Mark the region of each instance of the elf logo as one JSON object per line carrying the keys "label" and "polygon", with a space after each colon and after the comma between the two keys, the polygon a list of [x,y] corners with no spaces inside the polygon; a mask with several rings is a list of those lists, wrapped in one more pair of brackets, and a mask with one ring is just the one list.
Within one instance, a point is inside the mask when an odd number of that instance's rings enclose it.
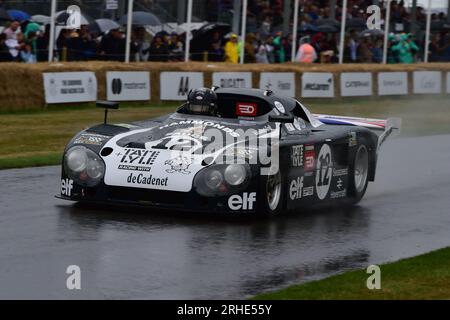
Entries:
{"label": "elf logo", "polygon": [[256,192],[249,193],[245,192],[244,192],[242,196],[238,195],[232,195],[228,200],[228,205],[230,209],[234,211],[239,210],[253,210],[254,206],[254,204],[256,201]]}
{"label": "elf logo", "polygon": [[72,192],[73,186],[73,180],[69,179],[62,179],[61,182],[61,194],[66,196],[70,197]]}
{"label": "elf logo", "polygon": [[257,115],[257,104],[255,103],[246,103],[238,102],[236,106],[236,113],[238,116],[242,116],[253,117]]}
{"label": "elf logo", "polygon": [[298,177],[297,179],[292,180],[290,184],[289,193],[291,200],[299,199],[302,197],[302,193],[304,185],[303,181],[304,179],[303,175],[302,177]]}

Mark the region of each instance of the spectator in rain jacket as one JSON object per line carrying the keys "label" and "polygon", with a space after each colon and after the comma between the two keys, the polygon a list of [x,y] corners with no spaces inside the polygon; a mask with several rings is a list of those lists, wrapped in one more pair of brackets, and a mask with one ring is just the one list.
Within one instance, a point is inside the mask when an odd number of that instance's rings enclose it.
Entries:
{"label": "spectator in rain jacket", "polygon": [[313,63],[317,58],[317,54],[314,48],[310,43],[310,37],[307,36],[300,39],[300,44],[298,52],[296,56],[296,62],[305,63]]}
{"label": "spectator in rain jacket", "polygon": [[225,61],[228,62],[234,63],[238,63],[239,54],[238,49],[238,38],[236,34],[232,34],[229,41],[225,44],[225,50],[224,48],[225,54]]}
{"label": "spectator in rain jacket", "polygon": [[392,51],[396,53],[397,53],[398,59],[400,63],[413,63],[414,61],[414,57],[415,53],[419,50],[416,44],[411,40],[409,35],[404,34],[400,36],[400,40],[398,44],[392,46]]}
{"label": "spectator in rain jacket", "polygon": [[278,63],[284,63],[285,61],[285,55],[284,46],[282,42],[282,32],[280,31],[276,33],[276,37],[273,40],[273,44],[275,51],[275,62]]}

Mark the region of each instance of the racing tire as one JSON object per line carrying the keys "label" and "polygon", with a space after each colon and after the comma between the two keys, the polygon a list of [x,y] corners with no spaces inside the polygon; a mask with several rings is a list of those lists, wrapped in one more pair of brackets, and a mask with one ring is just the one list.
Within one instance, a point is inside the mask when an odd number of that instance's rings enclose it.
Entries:
{"label": "racing tire", "polygon": [[369,179],[370,163],[370,159],[369,148],[365,140],[361,138],[361,141],[357,148],[349,167],[348,185],[349,187],[349,196],[353,204],[357,204],[363,197],[366,191],[368,184]]}
{"label": "racing tire", "polygon": [[260,187],[260,193],[261,197],[259,211],[264,215],[268,217],[276,216],[282,213],[285,206],[284,203],[284,185],[282,175],[280,169],[276,174],[267,176],[263,176]]}

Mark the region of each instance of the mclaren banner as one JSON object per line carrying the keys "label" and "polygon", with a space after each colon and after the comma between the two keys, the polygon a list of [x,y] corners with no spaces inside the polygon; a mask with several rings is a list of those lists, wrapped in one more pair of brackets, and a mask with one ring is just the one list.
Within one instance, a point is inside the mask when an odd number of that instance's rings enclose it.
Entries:
{"label": "mclaren banner", "polygon": [[89,102],[97,100],[97,80],[94,72],[59,72],[57,73],[43,73],[45,100],[47,104],[58,103]]}
{"label": "mclaren banner", "polygon": [[301,96],[307,98],[311,97],[324,98],[330,98],[334,97],[334,88],[333,73],[314,73],[306,72],[302,74],[302,91]]}
{"label": "mclaren banner", "polygon": [[150,72],[107,72],[106,78],[107,92],[107,99],[110,101],[149,101],[151,96],[150,91]]}

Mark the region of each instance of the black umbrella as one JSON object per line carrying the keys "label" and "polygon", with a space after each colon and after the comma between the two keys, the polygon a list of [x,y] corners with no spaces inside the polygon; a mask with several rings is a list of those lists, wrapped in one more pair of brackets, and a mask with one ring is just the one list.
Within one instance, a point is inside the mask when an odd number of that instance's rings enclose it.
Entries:
{"label": "black umbrella", "polygon": [[314,25],[318,26],[323,25],[331,25],[336,27],[340,27],[340,22],[335,19],[328,18],[326,19],[319,19],[314,22]]}
{"label": "black umbrella", "polygon": [[89,30],[92,32],[100,33],[104,33],[111,30],[120,28],[120,25],[116,22],[110,19],[96,19],[94,22],[89,25]]}
{"label": "black umbrella", "polygon": [[321,25],[317,27],[317,31],[319,32],[328,33],[334,33],[339,32],[339,30],[336,26],[330,25]]}
{"label": "black umbrella", "polygon": [[7,12],[6,10],[0,8],[0,20],[11,20],[11,18]]}
{"label": "black umbrella", "polygon": [[375,36],[382,36],[384,35],[384,31],[380,29],[369,29],[362,31],[359,35],[360,37]]}
{"label": "black umbrella", "polygon": [[193,52],[192,59],[195,60],[201,60],[203,57],[203,52],[209,50],[211,45],[211,41],[214,33],[219,33],[219,39],[222,40],[226,34],[230,33],[231,29],[231,25],[224,23],[209,23],[192,32],[191,49],[192,54]]}
{"label": "black umbrella", "polygon": [[[133,12],[132,18],[133,18],[132,24],[135,25],[140,25],[157,26],[162,25],[162,23],[159,19],[158,17],[151,13],[147,12],[139,11],[135,11],[137,12]],[[124,14],[119,21],[119,24],[124,25],[126,25],[128,20],[128,16]]]}
{"label": "black umbrella", "polygon": [[367,28],[365,19],[360,18],[350,18],[352,19],[347,19],[346,24],[346,28],[354,29],[358,29],[362,30]]}

